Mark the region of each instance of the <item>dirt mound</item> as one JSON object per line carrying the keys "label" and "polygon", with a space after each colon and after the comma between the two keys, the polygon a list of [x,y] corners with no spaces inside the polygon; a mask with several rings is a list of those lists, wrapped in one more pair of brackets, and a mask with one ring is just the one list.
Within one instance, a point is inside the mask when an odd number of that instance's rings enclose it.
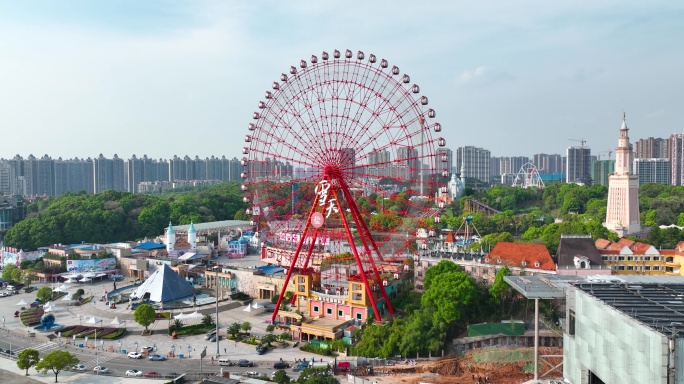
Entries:
{"label": "dirt mound", "polygon": [[[458,384],[471,384],[477,381],[478,377],[483,380],[488,374],[490,383],[505,384],[521,383],[534,378],[530,369],[533,362],[533,348],[517,348],[511,349],[479,350],[458,358],[447,358],[430,362],[418,362],[415,366],[403,365],[375,367],[372,380],[382,383],[406,383],[411,384],[426,383],[443,384],[447,383]],[[545,347],[540,349],[540,355],[562,355],[562,348]],[[540,360],[539,370],[540,374],[545,372],[551,368]],[[563,358],[547,358],[549,362],[554,365],[560,363]]]}

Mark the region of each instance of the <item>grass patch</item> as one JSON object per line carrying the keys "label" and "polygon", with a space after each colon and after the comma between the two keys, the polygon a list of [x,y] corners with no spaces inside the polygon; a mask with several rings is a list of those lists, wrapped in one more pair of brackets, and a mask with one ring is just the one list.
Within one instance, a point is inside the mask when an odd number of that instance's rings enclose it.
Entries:
{"label": "grass patch", "polygon": [[101,339],[108,340],[114,340],[119,338],[126,334],[127,330],[124,328],[120,329],[119,328],[116,332],[104,334],[102,335]]}
{"label": "grass patch", "polygon": [[[196,335],[203,334],[215,329],[215,325],[207,326],[200,324],[195,325],[183,326],[180,330],[176,330],[177,335],[181,336],[182,335]],[[170,335],[175,331],[170,329],[167,334]]]}

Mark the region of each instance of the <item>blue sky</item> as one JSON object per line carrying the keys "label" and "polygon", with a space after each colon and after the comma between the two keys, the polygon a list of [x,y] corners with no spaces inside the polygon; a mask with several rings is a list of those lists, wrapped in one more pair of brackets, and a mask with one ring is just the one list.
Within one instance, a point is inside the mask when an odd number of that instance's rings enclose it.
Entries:
{"label": "blue sky", "polygon": [[590,1],[556,2],[519,0],[514,2],[472,1],[46,1],[21,2],[0,0],[0,124],[3,142],[0,157],[48,154],[56,158],[139,155],[167,158],[174,155],[239,157],[240,142],[258,102],[273,81],[302,59],[333,49],[372,52],[409,74],[436,111],[449,147],[473,145],[490,149],[493,155],[505,156],[560,153],[583,137],[594,153],[615,148],[622,111],[626,111],[631,138],[662,137],[684,132],[683,90],[684,86],[684,3],[671,1]]}

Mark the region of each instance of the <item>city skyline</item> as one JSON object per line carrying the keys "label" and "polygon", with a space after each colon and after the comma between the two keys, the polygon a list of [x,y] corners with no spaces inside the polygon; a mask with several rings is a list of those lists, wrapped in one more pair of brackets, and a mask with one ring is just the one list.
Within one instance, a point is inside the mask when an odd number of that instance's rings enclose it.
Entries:
{"label": "city skyline", "polygon": [[678,107],[679,91],[684,85],[684,53],[674,48],[684,35],[684,5],[670,2],[576,2],[565,4],[531,1],[502,4],[452,2],[330,3],[290,2],[286,3],[160,2],[128,2],[106,3],[38,1],[29,5],[11,2],[0,3],[0,68],[3,138],[2,158],[60,152],[64,158],[120,155],[123,159],[142,152],[153,158],[168,158],[178,153],[240,156],[241,137],[270,84],[301,59],[336,49],[374,53],[409,74],[435,109],[449,147],[473,146],[486,148],[500,156],[532,155],[539,152],[561,153],[581,139],[596,152],[612,149],[614,132],[624,110],[636,137],[664,137],[684,131],[684,112]]}

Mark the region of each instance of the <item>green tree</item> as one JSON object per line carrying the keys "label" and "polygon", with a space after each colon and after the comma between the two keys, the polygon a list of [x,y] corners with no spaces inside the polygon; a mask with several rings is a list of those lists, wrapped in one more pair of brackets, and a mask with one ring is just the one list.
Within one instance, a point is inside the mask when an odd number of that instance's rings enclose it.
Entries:
{"label": "green tree", "polygon": [[339,381],[325,371],[322,371],[318,369],[310,368],[306,368],[300,375],[296,383],[305,384],[339,384]]}
{"label": "green tree", "polygon": [[248,332],[252,329],[251,323],[247,322],[243,322],[245,323],[242,323],[241,328],[242,331],[247,333]]}
{"label": "green tree", "polygon": [[22,283],[22,272],[19,268],[15,269],[11,272],[11,280],[17,283]]}
{"label": "green tree", "polygon": [[269,333],[262,337],[260,342],[265,343],[270,347],[272,343],[276,341],[277,339],[277,337],[271,333]]}
{"label": "green tree", "polygon": [[12,281],[12,274],[15,270],[19,269],[13,264],[7,264],[3,267],[1,278],[2,276],[3,281],[7,282]]}
{"label": "green tree", "polygon": [[149,331],[148,330],[148,326],[154,322],[156,318],[156,313],[154,307],[148,304],[143,304],[138,306],[134,312],[134,318],[135,322],[145,327],[145,332]]}
{"label": "green tree", "polygon": [[499,303],[509,295],[511,288],[509,284],[505,282],[504,277],[510,276],[510,270],[508,266],[504,266],[497,271],[494,282],[489,289],[489,291],[491,298],[495,303]]}
{"label": "green tree", "polygon": [[64,369],[78,363],[80,360],[70,353],[66,351],[57,349],[44,356],[35,366],[36,370],[44,374],[50,369],[55,374],[55,383],[58,383],[58,374]]}
{"label": "green tree", "polygon": [[80,288],[72,295],[72,299],[76,301],[80,301],[85,292],[82,288]]}
{"label": "green tree", "polygon": [[17,360],[16,364],[19,369],[25,369],[25,375],[28,376],[28,370],[39,362],[39,351],[29,348],[22,351],[17,355]]}
{"label": "green tree", "polygon": [[424,284],[425,289],[428,289],[431,285],[436,276],[447,273],[454,272],[458,272],[462,271],[461,267],[453,262],[448,260],[442,260],[437,264],[427,269],[425,273]]}
{"label": "green tree", "polygon": [[179,331],[184,325],[183,321],[180,319],[174,319],[174,320],[170,328],[171,328],[171,331]]}
{"label": "green tree", "polygon": [[42,303],[46,303],[52,299],[52,293],[53,293],[51,288],[47,286],[42,286],[37,292],[36,296],[38,300]]}
{"label": "green tree", "polygon": [[450,324],[460,319],[464,308],[468,305],[475,295],[475,286],[470,276],[463,271],[442,273],[436,276],[429,288],[427,288],[421,300],[423,306],[435,308],[433,324],[443,323]]}
{"label": "green tree", "polygon": [[202,318],[201,324],[202,323],[205,327],[209,327],[216,324],[215,323],[213,316],[210,314],[205,314]]}
{"label": "green tree", "polygon": [[227,330],[228,334],[230,334],[232,338],[236,338],[237,336],[240,332],[242,325],[236,321],[229,326]]}
{"label": "green tree", "polygon": [[288,384],[291,382],[291,378],[287,375],[286,371],[285,371],[281,369],[276,371],[274,376],[273,377],[273,381],[274,381],[279,384]]}

